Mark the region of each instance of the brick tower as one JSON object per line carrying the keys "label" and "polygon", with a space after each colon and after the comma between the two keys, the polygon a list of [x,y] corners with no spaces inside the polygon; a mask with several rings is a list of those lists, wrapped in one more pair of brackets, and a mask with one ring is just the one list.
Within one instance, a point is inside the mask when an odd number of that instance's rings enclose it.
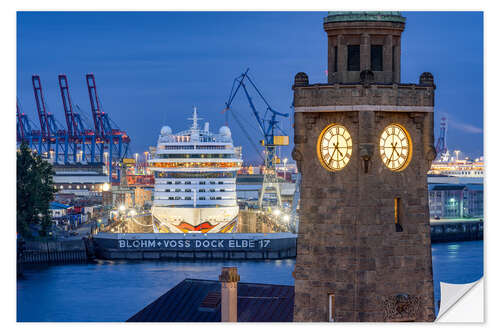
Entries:
{"label": "brick tower", "polygon": [[328,36],[328,84],[309,84],[306,73],[297,73],[294,85],[295,128],[293,156],[302,175],[299,234],[297,244],[297,257],[295,271],[295,321],[433,321],[435,317],[427,183],[426,175],[436,154],[433,146],[434,82],[432,74],[422,73],[418,84],[400,84],[400,38],[405,26],[405,18],[398,12],[330,12],[323,22]]}

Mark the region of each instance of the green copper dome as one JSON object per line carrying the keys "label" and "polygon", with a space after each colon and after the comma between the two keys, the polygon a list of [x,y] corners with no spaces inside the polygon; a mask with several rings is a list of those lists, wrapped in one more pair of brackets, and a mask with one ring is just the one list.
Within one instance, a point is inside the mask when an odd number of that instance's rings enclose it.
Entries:
{"label": "green copper dome", "polygon": [[367,21],[390,22],[405,23],[406,18],[401,15],[401,12],[397,11],[329,11],[328,16],[324,18],[324,23],[337,22],[360,21]]}

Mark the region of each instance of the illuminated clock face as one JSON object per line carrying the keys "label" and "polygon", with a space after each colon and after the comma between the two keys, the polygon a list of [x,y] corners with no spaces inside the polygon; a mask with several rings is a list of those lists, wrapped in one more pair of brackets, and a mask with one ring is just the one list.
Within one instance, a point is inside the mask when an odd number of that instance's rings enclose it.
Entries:
{"label": "illuminated clock face", "polygon": [[411,158],[412,150],[411,138],[410,138],[409,134],[403,126],[396,124],[391,124],[385,128],[380,137],[380,152],[383,163],[392,171],[402,171],[409,163]]}
{"label": "illuminated clock face", "polygon": [[348,163],[352,154],[352,139],[348,131],[344,126],[336,124],[330,124],[321,133],[318,140],[317,149],[318,157],[323,167],[330,171],[337,171],[343,169]]}

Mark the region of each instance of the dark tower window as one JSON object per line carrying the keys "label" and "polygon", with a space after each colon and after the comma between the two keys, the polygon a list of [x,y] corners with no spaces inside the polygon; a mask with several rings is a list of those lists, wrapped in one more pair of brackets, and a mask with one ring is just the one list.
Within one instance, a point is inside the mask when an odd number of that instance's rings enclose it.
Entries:
{"label": "dark tower window", "polygon": [[338,48],[336,45],[334,48],[334,72],[337,72],[338,70]]}
{"label": "dark tower window", "polygon": [[395,72],[395,46],[393,46],[392,49],[392,72]]}
{"label": "dark tower window", "polygon": [[348,71],[360,71],[360,46],[358,45],[348,45]]}
{"label": "dark tower window", "polygon": [[383,71],[383,46],[381,45],[371,45],[371,70],[374,71]]}

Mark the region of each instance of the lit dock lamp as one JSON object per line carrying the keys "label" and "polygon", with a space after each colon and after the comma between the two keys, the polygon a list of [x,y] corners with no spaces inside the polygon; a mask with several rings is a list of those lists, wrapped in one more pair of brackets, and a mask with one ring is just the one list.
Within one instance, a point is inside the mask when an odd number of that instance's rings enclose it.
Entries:
{"label": "lit dock lamp", "polygon": [[119,207],[120,215],[125,213],[126,209],[125,205],[121,204]]}

